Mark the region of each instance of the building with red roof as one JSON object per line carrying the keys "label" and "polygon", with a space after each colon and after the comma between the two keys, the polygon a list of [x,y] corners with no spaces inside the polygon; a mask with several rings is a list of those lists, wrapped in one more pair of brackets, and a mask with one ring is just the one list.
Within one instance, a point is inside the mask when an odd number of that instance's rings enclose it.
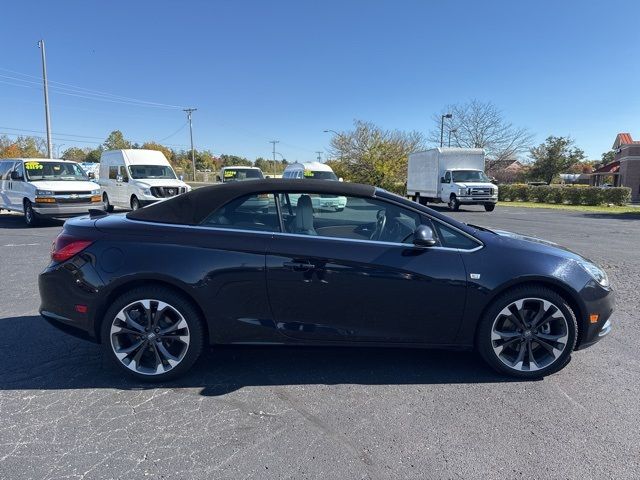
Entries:
{"label": "building with red roof", "polygon": [[640,141],[634,140],[630,133],[619,133],[616,138],[612,148],[616,151],[614,161],[598,169],[594,174],[602,170],[605,174],[607,173],[617,180],[617,186],[623,186],[631,188],[632,201],[636,202],[640,201]]}

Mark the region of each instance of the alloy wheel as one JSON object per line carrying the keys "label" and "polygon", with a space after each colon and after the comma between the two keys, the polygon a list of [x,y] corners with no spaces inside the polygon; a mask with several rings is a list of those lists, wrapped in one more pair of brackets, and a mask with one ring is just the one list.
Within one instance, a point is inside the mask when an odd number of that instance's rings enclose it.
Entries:
{"label": "alloy wheel", "polygon": [[182,362],[189,348],[191,336],[187,322],[181,313],[170,304],[155,299],[144,299],[133,302],[121,309],[113,320],[110,330],[110,340],[113,351],[118,360],[127,368],[136,373],[150,376],[163,374],[173,369]]}
{"label": "alloy wheel", "polygon": [[532,372],[548,367],[558,360],[567,347],[569,336],[569,328],[567,320],[562,311],[554,304],[547,300],[539,298],[523,298],[512,302],[501,310],[493,322],[491,332],[491,345],[495,354],[502,363],[511,369],[522,372]]}

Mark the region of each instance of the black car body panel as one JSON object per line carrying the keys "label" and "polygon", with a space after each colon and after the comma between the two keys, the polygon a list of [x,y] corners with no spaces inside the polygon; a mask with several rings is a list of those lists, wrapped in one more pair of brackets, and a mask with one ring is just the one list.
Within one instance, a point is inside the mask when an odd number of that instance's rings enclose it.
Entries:
{"label": "black car body panel", "polygon": [[[472,348],[478,320],[493,300],[512,286],[527,283],[540,283],[559,291],[575,309],[580,330],[578,348],[594,343],[614,307],[612,290],[602,287],[578,264],[582,257],[559,247],[513,235],[507,236],[462,224],[426,207],[372,187],[335,182],[258,180],[205,188],[123,215],[73,219],[65,223],[65,233],[94,240],[88,248],[66,262],[50,264],[40,276],[41,314],[56,326],[76,328],[83,336],[100,342],[100,321],[115,298],[135,286],[153,283],[168,285],[189,297],[206,318],[209,343],[326,344],[415,345]],[[418,212],[426,222],[441,222],[475,239],[476,248],[465,250],[440,246],[422,248],[407,244],[204,227],[196,224],[210,212],[199,203],[207,200],[206,191],[212,191],[211,209],[248,192],[294,191],[299,190],[372,197]],[[589,323],[590,314],[600,315],[597,324]],[[80,313],[75,306],[86,306],[86,312]],[[169,221],[159,222],[165,214]]]}

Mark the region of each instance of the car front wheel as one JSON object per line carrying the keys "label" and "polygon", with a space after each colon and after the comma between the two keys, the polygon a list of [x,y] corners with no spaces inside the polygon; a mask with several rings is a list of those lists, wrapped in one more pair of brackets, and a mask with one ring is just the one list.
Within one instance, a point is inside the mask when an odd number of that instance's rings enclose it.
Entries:
{"label": "car front wheel", "polygon": [[499,372],[521,378],[540,378],[562,369],[568,362],[576,342],[577,325],[575,315],[568,303],[554,291],[545,287],[532,286],[516,288],[499,297],[490,307],[483,317],[477,331],[476,345],[479,352],[486,362]]}
{"label": "car front wheel", "polygon": [[103,202],[105,211],[109,212],[113,212],[114,211],[114,207],[110,203],[107,193],[105,192],[103,195]]}
{"label": "car front wheel", "polygon": [[137,197],[133,196],[130,203],[131,209],[133,211],[137,210],[142,207]]}
{"label": "car front wheel", "polygon": [[33,209],[31,202],[25,198],[23,206],[24,210],[24,216],[25,222],[27,226],[32,227],[37,225],[39,221],[38,215],[36,213]]}
{"label": "car front wheel", "polygon": [[174,291],[160,287],[143,287],[132,290],[116,299],[104,317],[101,333],[102,342],[108,356],[131,376],[144,381],[163,381],[177,377],[187,371],[196,361],[202,352],[204,335],[203,323],[197,310],[190,301]]}
{"label": "car front wheel", "polygon": [[485,204],[484,207],[485,211],[490,212],[494,211],[495,207],[495,205],[493,204]]}
{"label": "car front wheel", "polygon": [[460,204],[455,195],[451,194],[450,199],[448,205],[449,209],[453,211],[458,211],[460,206]]}

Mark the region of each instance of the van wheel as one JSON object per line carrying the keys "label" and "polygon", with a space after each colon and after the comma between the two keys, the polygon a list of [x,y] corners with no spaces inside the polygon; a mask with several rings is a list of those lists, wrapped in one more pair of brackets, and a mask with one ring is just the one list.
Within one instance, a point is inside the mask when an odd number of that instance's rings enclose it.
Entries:
{"label": "van wheel", "polygon": [[27,199],[25,199],[23,204],[24,208],[24,217],[26,225],[30,227],[36,226],[39,222],[38,216],[33,209],[31,202]]}
{"label": "van wheel", "polygon": [[130,204],[132,212],[133,211],[137,210],[142,207],[141,206],[139,201],[136,196],[132,196]]}
{"label": "van wheel", "polygon": [[110,204],[108,196],[106,192],[103,195],[103,202],[105,211],[109,212],[110,213],[114,211],[114,209],[113,205]]}
{"label": "van wheel", "polygon": [[487,212],[491,212],[495,209],[495,205],[493,204],[486,204],[485,203],[484,208]]}
{"label": "van wheel", "polygon": [[458,211],[460,206],[459,202],[454,194],[452,194],[448,203],[448,206],[450,210],[454,211]]}

